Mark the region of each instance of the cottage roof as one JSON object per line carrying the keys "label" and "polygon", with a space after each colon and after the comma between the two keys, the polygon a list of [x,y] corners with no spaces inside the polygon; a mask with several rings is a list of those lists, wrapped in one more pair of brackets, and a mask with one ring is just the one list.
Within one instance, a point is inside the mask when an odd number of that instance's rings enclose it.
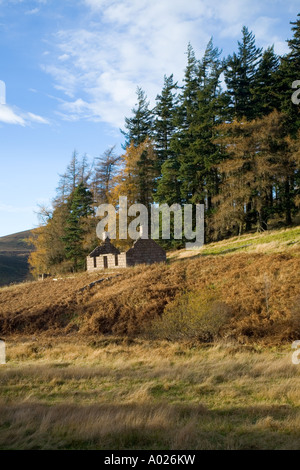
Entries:
{"label": "cottage roof", "polygon": [[163,254],[165,254],[165,250],[157,243],[152,239],[151,238],[147,239],[144,239],[140,237],[134,242],[133,246],[127,251],[129,255],[137,251],[142,252],[145,250],[154,250]]}
{"label": "cottage roof", "polygon": [[101,255],[109,254],[113,254],[115,255],[120,254],[120,251],[111,243],[109,238],[106,238],[104,242],[103,242],[92,251],[89,256],[92,257],[97,257]]}

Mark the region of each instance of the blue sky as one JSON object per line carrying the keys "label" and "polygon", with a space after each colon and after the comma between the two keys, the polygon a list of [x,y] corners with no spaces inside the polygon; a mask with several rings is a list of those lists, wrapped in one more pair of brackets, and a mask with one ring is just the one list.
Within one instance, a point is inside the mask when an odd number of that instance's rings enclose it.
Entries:
{"label": "blue sky", "polygon": [[181,81],[186,63],[186,46],[190,41],[199,60],[211,36],[225,56],[236,50],[243,24],[253,31],[258,46],[265,47],[273,44],[278,55],[287,52],[286,39],[291,37],[290,22],[295,20],[299,10],[299,0],[182,0],[0,0],[0,79],[6,83],[6,105],[0,107],[0,236],[36,227],[39,223],[36,214],[39,204],[50,205],[61,173],[66,169],[75,148],[80,155],[87,154],[91,159],[100,155],[109,147],[116,145],[116,151],[120,153],[123,137],[119,131],[136,101],[136,89],[139,85],[145,90],[152,105],[162,86],[164,75],[174,74],[175,80]]}

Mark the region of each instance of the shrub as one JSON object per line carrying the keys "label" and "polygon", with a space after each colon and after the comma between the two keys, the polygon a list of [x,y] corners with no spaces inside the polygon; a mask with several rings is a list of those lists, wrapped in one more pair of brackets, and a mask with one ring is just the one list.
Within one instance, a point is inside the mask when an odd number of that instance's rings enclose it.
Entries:
{"label": "shrub", "polygon": [[229,315],[229,307],[218,299],[215,292],[207,291],[196,292],[190,291],[177,296],[174,301],[167,305],[161,317],[158,318],[151,323],[150,334],[155,337],[162,339],[173,340],[196,340],[202,342],[211,342],[220,336],[222,330],[228,321]]}

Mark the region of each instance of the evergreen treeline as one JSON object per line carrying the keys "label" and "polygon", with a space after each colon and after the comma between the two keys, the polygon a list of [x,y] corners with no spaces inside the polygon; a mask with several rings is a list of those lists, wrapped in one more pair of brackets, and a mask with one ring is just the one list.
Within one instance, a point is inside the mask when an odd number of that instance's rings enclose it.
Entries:
{"label": "evergreen treeline", "polygon": [[[256,46],[254,34],[244,27],[236,52],[226,58],[221,58],[221,52],[210,39],[202,59],[197,59],[191,43],[187,49],[187,64],[181,86],[175,81],[173,75],[164,77],[163,89],[156,99],[156,105],[152,110],[144,90],[138,86],[136,105],[125,119],[124,142],[124,155],[118,156],[112,147],[90,165],[85,156],[79,159],[75,151],[65,173],[61,177],[51,211],[41,210],[43,222],[33,239],[36,249],[29,260],[35,274],[43,272],[77,270],[83,268],[85,255],[97,245],[95,228],[98,221],[95,215],[95,208],[102,203],[116,204],[120,195],[127,195],[129,204],[140,203],[149,206],[154,203],[205,204],[206,242],[253,230],[266,230],[271,225],[292,224],[297,215],[300,201],[299,184],[299,159],[300,107],[292,103],[292,83],[300,77],[300,14],[292,24],[292,39],[288,40],[289,52],[283,57],[276,56],[273,46],[263,50]],[[178,246],[179,241],[169,241],[168,246]]]}

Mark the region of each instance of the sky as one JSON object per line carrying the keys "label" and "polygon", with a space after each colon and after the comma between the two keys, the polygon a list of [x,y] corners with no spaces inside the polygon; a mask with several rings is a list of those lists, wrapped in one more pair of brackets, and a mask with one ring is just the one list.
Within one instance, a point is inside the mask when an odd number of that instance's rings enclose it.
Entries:
{"label": "sky", "polygon": [[0,82],[0,236],[35,228],[39,223],[37,214],[41,205],[50,207],[61,174],[65,171],[75,149],[80,156],[86,154],[90,160],[101,155],[109,148],[115,145],[115,151],[121,154],[124,137],[119,130],[124,128],[124,119],[131,116],[131,109],[136,105],[136,92],[138,85],[145,91],[152,107],[163,86],[164,75],[174,74],[175,81],[181,82],[186,64],[187,44],[191,42],[197,58],[201,59],[209,39],[213,37],[214,45],[222,49],[224,57],[236,51],[242,27],[247,26],[255,35],[257,46],[265,48],[273,44],[277,54],[285,54],[288,50],[286,40],[292,37],[290,21],[295,21],[300,9],[298,0],[150,0],[0,0],[0,79],[6,86],[6,95]]}

